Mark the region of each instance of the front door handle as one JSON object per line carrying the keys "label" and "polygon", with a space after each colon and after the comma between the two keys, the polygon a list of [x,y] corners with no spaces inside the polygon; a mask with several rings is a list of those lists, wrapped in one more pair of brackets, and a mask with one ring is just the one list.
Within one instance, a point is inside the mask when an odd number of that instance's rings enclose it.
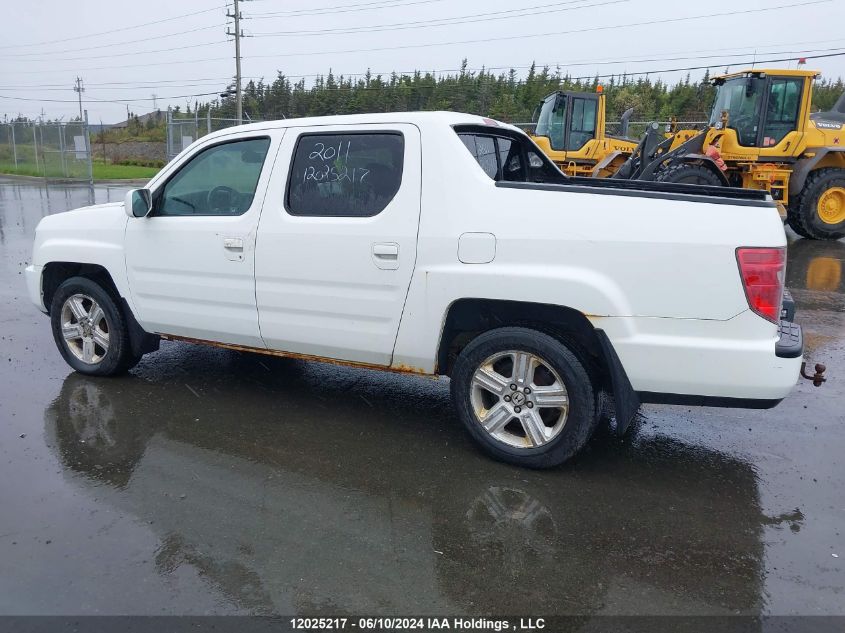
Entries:
{"label": "front door handle", "polygon": [[240,237],[223,237],[223,245],[227,259],[231,261],[244,261],[244,240]]}
{"label": "front door handle", "polygon": [[388,270],[394,270],[399,268],[399,243],[373,243],[372,248],[372,256],[375,264],[378,268]]}

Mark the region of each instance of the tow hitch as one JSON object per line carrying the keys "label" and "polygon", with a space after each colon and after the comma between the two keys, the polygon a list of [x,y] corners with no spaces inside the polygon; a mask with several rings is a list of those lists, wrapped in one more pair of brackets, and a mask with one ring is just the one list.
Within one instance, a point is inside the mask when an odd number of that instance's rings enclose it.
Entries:
{"label": "tow hitch", "polygon": [[811,381],[815,387],[820,387],[827,380],[823,375],[826,370],[826,366],[818,362],[815,366],[815,374],[811,375],[806,373],[806,361],[804,361],[801,366],[800,373],[803,378]]}

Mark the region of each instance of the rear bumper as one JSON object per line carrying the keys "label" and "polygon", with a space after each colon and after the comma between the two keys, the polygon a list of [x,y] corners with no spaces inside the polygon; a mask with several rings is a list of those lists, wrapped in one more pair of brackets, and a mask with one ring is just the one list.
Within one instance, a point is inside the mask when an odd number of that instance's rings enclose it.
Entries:
{"label": "rear bumper", "polygon": [[[637,394],[641,402],[645,403],[716,407],[758,409],[767,409],[772,408],[781,402],[783,398],[769,399],[688,395],[682,394],[647,392],[638,392]],[[803,335],[801,326],[786,320],[780,320],[778,332],[778,339],[775,344],[774,356],[778,359],[795,359],[800,362],[803,358]],[[794,385],[794,380],[789,384]]]}
{"label": "rear bumper", "polygon": [[37,265],[30,265],[25,268],[25,278],[28,294],[31,300],[42,312],[47,313],[48,311],[43,302],[42,285],[42,276],[43,266]]}
{"label": "rear bumper", "polygon": [[600,318],[596,326],[604,330],[618,356],[633,389],[644,402],[751,408],[767,408],[775,405],[788,395],[797,382],[802,361],[803,345],[800,328],[785,321],[781,327],[768,323],[756,314],[747,311],[727,321],[683,319],[625,318]]}

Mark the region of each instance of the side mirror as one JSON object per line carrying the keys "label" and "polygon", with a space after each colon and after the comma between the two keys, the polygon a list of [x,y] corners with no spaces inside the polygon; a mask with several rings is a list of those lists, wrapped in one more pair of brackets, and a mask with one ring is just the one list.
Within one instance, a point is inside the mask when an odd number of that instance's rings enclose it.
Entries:
{"label": "side mirror", "polygon": [[124,209],[127,216],[131,218],[138,218],[147,216],[152,209],[152,199],[150,189],[135,189],[130,191],[125,195],[124,205]]}

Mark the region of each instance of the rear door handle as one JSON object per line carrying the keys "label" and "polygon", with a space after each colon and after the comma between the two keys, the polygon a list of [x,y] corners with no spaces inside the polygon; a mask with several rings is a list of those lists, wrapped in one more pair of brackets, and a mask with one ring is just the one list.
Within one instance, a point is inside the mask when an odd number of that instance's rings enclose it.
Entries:
{"label": "rear door handle", "polygon": [[374,262],[378,268],[388,270],[394,270],[399,268],[399,243],[372,243],[372,255]]}
{"label": "rear door handle", "polygon": [[240,237],[223,237],[223,245],[225,252],[226,258],[231,261],[244,261],[244,240]]}

